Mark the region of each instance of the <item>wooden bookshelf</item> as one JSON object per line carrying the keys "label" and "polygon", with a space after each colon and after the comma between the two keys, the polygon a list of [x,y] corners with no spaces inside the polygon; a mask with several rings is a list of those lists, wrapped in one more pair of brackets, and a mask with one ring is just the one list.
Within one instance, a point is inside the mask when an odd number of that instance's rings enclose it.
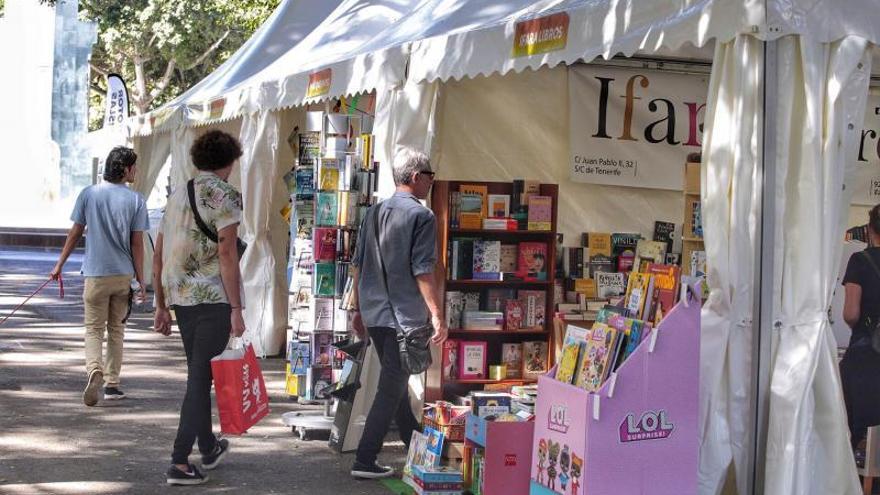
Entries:
{"label": "wooden bookshelf", "polygon": [[[489,366],[501,363],[501,344],[506,343],[516,343],[530,341],[544,341],[548,343],[548,368],[554,364],[553,340],[554,290],[557,222],[558,212],[558,184],[541,184],[539,195],[552,197],[551,229],[547,231],[520,230],[472,229],[451,228],[450,206],[449,202],[450,192],[457,191],[461,185],[486,185],[488,194],[499,194],[512,195],[513,182],[450,181],[438,180],[434,182],[431,198],[431,206],[437,219],[438,237],[437,250],[444,274],[447,273],[449,251],[448,247],[452,239],[460,237],[476,237],[513,244],[521,242],[543,242],[547,244],[547,280],[536,281],[510,280],[443,280],[443,296],[448,290],[481,291],[481,301],[484,305],[487,289],[541,290],[545,293],[545,319],[543,327],[518,330],[474,329],[450,329],[449,337],[461,340],[479,340],[487,342],[487,362]],[[445,380],[442,375],[442,352],[435,354],[434,363],[427,373],[426,388],[426,401],[449,399],[453,394],[462,394],[489,384],[506,384],[535,383],[535,379],[512,378],[503,380],[469,379]]]}
{"label": "wooden bookshelf", "polygon": [[693,235],[694,202],[701,202],[701,162],[699,154],[691,154],[684,166],[684,220],[682,228],[682,254],[681,265],[683,274],[691,275],[691,254],[695,251],[705,251],[703,238]]}

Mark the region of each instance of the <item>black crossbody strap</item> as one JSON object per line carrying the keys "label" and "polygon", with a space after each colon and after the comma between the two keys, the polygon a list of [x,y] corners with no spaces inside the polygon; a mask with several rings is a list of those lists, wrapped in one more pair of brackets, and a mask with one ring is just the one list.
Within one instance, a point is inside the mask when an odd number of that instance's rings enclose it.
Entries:
{"label": "black crossbody strap", "polygon": [[385,292],[388,303],[391,308],[391,313],[395,323],[397,332],[401,333],[403,330],[396,316],[388,287],[386,267],[385,266],[381,250],[380,237],[380,222],[379,218],[381,211],[381,203],[375,205],[373,215],[373,226],[374,232],[373,238],[378,260],[382,271],[382,285]]}
{"label": "black crossbody strap", "polygon": [[867,251],[862,251],[862,254],[871,266],[874,272],[877,276],[879,279],[880,277],[880,267],[879,267],[868,253]]}
{"label": "black crossbody strap", "polygon": [[191,209],[193,212],[195,221],[200,230],[214,243],[218,243],[218,239],[217,234],[210,230],[199,214],[196,202],[195,195],[194,179],[188,181],[187,186],[189,202]]}

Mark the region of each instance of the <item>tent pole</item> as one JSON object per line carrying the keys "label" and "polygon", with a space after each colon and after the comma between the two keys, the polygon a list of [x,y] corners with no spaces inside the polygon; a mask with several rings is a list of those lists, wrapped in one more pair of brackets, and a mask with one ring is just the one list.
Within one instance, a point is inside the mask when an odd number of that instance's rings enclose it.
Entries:
{"label": "tent pole", "polygon": [[750,396],[753,426],[750,432],[752,449],[749,458],[749,494],[758,495],[764,494],[767,440],[769,419],[772,337],[778,325],[774,320],[774,275],[777,261],[775,255],[777,212],[776,183],[776,151],[777,147],[776,104],[778,93],[777,61],[779,44],[775,41],[766,41],[764,45],[763,78],[763,109],[761,167],[759,178],[761,187],[760,226],[756,249],[754,305],[754,313],[757,317],[757,325],[753,325],[752,354],[752,380]]}

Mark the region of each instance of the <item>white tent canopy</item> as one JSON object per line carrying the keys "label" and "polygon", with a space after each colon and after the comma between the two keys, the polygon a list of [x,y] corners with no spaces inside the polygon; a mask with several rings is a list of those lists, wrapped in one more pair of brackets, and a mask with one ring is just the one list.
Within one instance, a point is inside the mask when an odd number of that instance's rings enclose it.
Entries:
{"label": "white tent canopy", "polygon": [[[376,89],[377,160],[387,164],[401,145],[431,150],[438,91],[450,80],[571,63],[619,54],[650,53],[675,54],[690,44],[701,48],[714,39],[716,52],[710,94],[713,114],[707,117],[706,170],[715,182],[704,192],[708,217],[718,220],[705,226],[709,260],[711,295],[704,319],[703,433],[700,493],[717,493],[731,462],[736,464],[740,493],[749,485],[754,413],[791,417],[793,427],[771,421],[767,435],[767,479],[755,482],[776,493],[853,493],[854,469],[847,453],[846,429],[839,395],[828,324],[824,318],[835,249],[823,243],[811,256],[797,238],[798,229],[814,230],[820,239],[840,239],[843,227],[833,221],[847,198],[832,186],[844,180],[844,160],[854,140],[839,127],[853,124],[851,117],[864,111],[864,97],[843,101],[839,90],[866,91],[871,45],[880,43],[880,11],[872,0],[658,0],[649,2],[634,0],[420,0],[346,0],[297,43],[247,79],[211,92],[207,84],[185,106],[155,112],[167,128],[199,125],[245,114],[244,146],[265,152],[245,154],[268,161],[277,156],[279,118],[266,116],[279,109]],[[516,22],[564,12],[569,17],[567,41],[560,49],[530,56],[512,56]],[[831,214],[818,227],[796,210],[798,182],[823,185],[808,188]],[[329,68],[331,76],[327,90],[307,100],[310,75]],[[752,375],[759,366],[771,378],[754,393]],[[802,138],[767,131],[779,127],[781,118],[786,128],[808,131]],[[778,204],[760,196],[766,181],[780,192]],[[765,57],[762,49],[779,44],[784,57]],[[731,239],[752,240],[748,248],[734,250]],[[764,89],[781,100],[761,99]],[[246,167],[252,174],[261,169],[256,161]],[[179,139],[178,153],[184,153],[186,139]],[[786,250],[764,247],[775,241]],[[740,264],[759,263],[764,271]],[[743,118],[754,119],[753,125],[743,126]],[[255,237],[266,235],[259,223]],[[829,68],[824,72],[809,71],[811,67]],[[778,329],[770,346],[771,327]],[[244,194],[261,194],[257,187]],[[814,161],[801,160],[809,152]],[[754,353],[762,345],[767,354]]]}

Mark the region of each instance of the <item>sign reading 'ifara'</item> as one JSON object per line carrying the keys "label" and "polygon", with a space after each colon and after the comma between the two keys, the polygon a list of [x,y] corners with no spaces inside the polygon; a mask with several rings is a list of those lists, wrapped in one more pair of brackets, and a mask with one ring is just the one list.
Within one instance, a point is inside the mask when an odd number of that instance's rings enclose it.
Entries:
{"label": "sign reading 'ifara'", "polygon": [[680,190],[682,186],[682,167],[689,153],[700,152],[708,86],[707,77],[653,71],[584,66],[570,68],[569,73],[570,113],[570,176],[572,181],[625,186]]}

